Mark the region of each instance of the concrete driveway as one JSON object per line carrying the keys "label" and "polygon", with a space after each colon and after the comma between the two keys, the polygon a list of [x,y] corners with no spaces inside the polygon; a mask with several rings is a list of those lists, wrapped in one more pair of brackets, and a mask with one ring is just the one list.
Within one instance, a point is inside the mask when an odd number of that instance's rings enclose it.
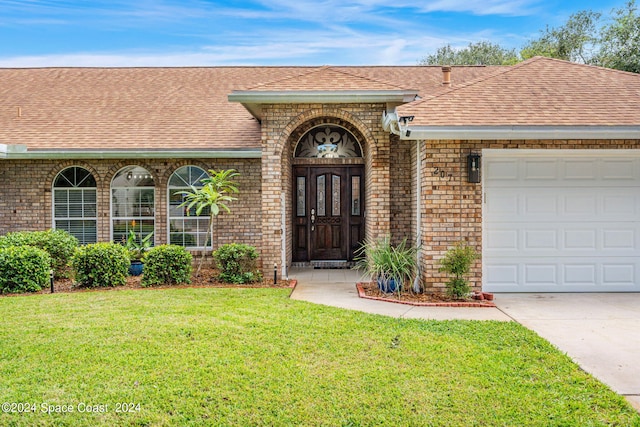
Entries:
{"label": "concrete driveway", "polygon": [[552,293],[530,294],[513,294],[501,293],[496,295],[495,302],[499,309],[518,322],[542,336],[563,351],[584,369],[609,386],[616,392],[623,395],[636,409],[640,410],[640,293],[590,293],[558,294]]}

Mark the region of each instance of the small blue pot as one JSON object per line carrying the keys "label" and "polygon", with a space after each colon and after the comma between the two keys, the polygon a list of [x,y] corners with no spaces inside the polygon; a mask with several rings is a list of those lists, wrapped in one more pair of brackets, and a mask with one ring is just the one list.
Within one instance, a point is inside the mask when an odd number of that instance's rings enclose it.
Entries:
{"label": "small blue pot", "polygon": [[398,290],[398,286],[396,280],[392,278],[390,279],[383,280],[380,276],[377,280],[378,287],[382,292],[389,293],[395,292]]}
{"label": "small blue pot", "polygon": [[131,263],[129,269],[129,275],[134,276],[138,276],[142,274],[143,270],[143,263],[140,261],[131,261]]}

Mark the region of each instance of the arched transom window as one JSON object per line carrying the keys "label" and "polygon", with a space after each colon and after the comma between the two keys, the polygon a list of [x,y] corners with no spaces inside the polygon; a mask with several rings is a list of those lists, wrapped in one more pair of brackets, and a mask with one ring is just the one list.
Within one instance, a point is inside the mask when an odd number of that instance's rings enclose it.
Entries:
{"label": "arched transom window", "polygon": [[80,244],[96,243],[97,239],[97,214],[96,191],[96,180],[90,172],[82,167],[73,166],[63,170],[56,176],[53,185],[54,228],[65,230],[77,238]]}
{"label": "arched transom window", "polygon": [[169,243],[187,247],[196,247],[200,248],[205,247],[206,241],[207,230],[209,219],[209,212],[206,208],[197,216],[195,207],[188,211],[185,206],[180,206],[186,199],[182,191],[193,191],[193,187],[197,189],[202,187],[202,180],[209,177],[206,171],[196,166],[185,166],[178,169],[171,175],[168,185],[169,225]]}
{"label": "arched transom window", "polygon": [[322,125],[309,130],[299,141],[295,150],[295,157],[300,158],[355,158],[362,157],[362,150],[356,138],[347,130],[338,126],[332,125]]}
{"label": "arched transom window", "polygon": [[136,233],[138,243],[147,236],[154,232],[155,210],[155,199],[154,194],[155,184],[153,175],[144,168],[139,166],[127,166],[119,171],[112,180],[111,188],[112,230],[112,241],[117,242],[126,242],[130,229]]}

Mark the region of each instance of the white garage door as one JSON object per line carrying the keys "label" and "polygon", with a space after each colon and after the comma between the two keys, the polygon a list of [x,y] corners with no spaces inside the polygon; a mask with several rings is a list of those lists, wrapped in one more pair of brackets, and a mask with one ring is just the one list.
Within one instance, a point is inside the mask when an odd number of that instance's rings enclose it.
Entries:
{"label": "white garage door", "polygon": [[640,150],[485,150],[483,154],[484,196],[483,290],[493,292],[581,292],[640,291]]}

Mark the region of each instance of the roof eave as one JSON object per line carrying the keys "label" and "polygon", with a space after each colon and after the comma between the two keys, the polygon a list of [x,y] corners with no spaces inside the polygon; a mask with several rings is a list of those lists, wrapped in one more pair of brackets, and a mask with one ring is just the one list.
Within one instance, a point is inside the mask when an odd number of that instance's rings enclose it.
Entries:
{"label": "roof eave", "polygon": [[375,103],[394,104],[402,104],[411,102],[417,99],[419,91],[413,90],[347,90],[325,91],[234,91],[228,95],[228,101],[241,103],[256,119],[261,120],[262,111],[261,104],[302,104],[306,103],[327,104]]}
{"label": "roof eave", "polygon": [[640,139],[640,125],[587,126],[583,125],[575,126],[412,126],[402,127],[399,139],[406,140],[565,140],[588,139]]}
{"label": "roof eave", "polygon": [[67,159],[71,160],[88,159],[124,159],[128,158],[145,159],[164,159],[168,158],[181,159],[221,158],[246,159],[261,158],[262,153],[260,148],[253,149],[219,150],[106,150],[38,150],[30,151],[26,150],[26,146],[16,146],[0,144],[0,159],[11,160],[44,160]]}

